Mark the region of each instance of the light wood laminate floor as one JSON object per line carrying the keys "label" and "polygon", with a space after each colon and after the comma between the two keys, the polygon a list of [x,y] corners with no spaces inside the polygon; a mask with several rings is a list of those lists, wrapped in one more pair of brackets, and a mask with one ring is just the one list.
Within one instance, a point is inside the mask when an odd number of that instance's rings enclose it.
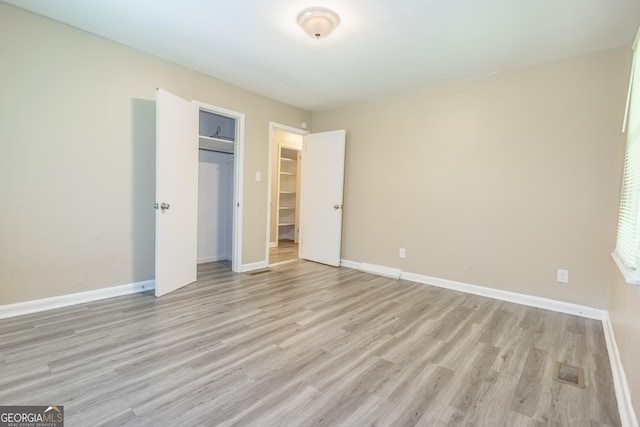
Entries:
{"label": "light wood laminate floor", "polygon": [[[336,425],[353,426],[582,426],[620,425],[601,322],[408,282],[384,278],[346,268],[333,268],[298,260],[259,274],[233,274],[226,262],[200,265],[198,282],[159,299],[148,292],[0,321],[0,404],[65,405],[66,426],[210,426],[217,425],[306,426]],[[585,368],[585,389],[554,381],[553,370],[556,360]]]}
{"label": "light wood laminate floor", "polygon": [[269,254],[269,265],[290,261],[298,259],[298,244],[291,240],[280,240],[277,247],[271,247]]}

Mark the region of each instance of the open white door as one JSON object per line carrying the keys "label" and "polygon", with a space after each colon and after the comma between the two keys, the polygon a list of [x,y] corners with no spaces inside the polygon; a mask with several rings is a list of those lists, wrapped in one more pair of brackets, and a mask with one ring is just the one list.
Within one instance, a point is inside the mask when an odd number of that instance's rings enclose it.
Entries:
{"label": "open white door", "polygon": [[344,173],[346,130],[341,130],[306,135],[303,145],[300,200],[300,257],[308,260],[335,266],[340,266],[343,201]]}
{"label": "open white door", "polygon": [[191,102],[176,96],[162,89],[157,89],[156,94],[156,207],[155,295],[160,296],[193,282],[197,280],[197,213],[198,191],[198,107]]}

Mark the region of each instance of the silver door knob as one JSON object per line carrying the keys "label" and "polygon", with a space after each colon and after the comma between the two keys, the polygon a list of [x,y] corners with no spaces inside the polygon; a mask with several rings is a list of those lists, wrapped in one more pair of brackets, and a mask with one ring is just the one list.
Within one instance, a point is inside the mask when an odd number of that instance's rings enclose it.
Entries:
{"label": "silver door knob", "polygon": [[160,209],[164,211],[164,210],[168,210],[170,207],[171,206],[167,203],[161,203],[160,208]]}
{"label": "silver door knob", "polygon": [[336,204],[332,207],[336,210],[340,209],[340,205],[338,204]]}

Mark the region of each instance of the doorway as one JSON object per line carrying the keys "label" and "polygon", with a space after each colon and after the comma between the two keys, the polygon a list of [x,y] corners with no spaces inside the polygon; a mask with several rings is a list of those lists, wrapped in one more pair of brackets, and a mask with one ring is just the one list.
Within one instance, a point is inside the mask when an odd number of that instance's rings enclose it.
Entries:
{"label": "doorway", "polygon": [[223,147],[229,147],[230,141],[223,138],[223,125],[219,124],[204,132],[199,122],[199,114],[206,113],[226,117],[235,133],[233,139],[233,187],[227,191],[232,193],[231,214],[231,267],[234,272],[242,269],[242,228],[243,220],[242,191],[244,120],[243,114],[182,98],[158,87],[156,91],[156,201],[154,205],[156,212],[155,275],[155,296],[161,296],[194,282],[197,278],[198,244],[199,148],[204,145],[209,151],[224,152]]}
{"label": "doorway", "polygon": [[[266,252],[270,266],[277,262],[286,262],[300,258],[338,267],[341,262],[341,241],[343,202],[346,130],[327,131],[313,134],[306,131],[270,122],[269,198],[267,220]],[[282,243],[286,244],[286,261],[280,255]],[[291,183],[294,174],[295,184]]]}
{"label": "doorway", "polygon": [[240,209],[234,209],[239,199],[238,172],[240,149],[241,115],[218,107],[196,102],[199,109],[198,204],[198,235],[197,264],[220,261],[227,261],[234,272],[241,266],[238,256],[239,244],[237,226]]}
{"label": "doorway", "polygon": [[308,132],[274,123],[270,123],[270,174],[270,195],[267,249],[269,265],[292,261],[298,259],[299,249],[300,221],[300,181],[302,165],[301,154],[304,137]]}

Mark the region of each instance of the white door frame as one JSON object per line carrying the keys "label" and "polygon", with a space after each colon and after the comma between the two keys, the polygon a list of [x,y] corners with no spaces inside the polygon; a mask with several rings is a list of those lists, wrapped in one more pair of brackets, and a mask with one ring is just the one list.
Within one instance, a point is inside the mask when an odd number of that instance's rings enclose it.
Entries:
{"label": "white door frame", "polygon": [[310,133],[310,131],[293,127],[275,122],[271,121],[269,123],[269,133],[268,178],[268,187],[266,229],[266,246],[265,253],[267,264],[269,263],[270,236],[271,228],[271,217],[272,195],[272,187],[274,184],[272,179],[274,162],[273,154],[275,141],[274,138],[274,134],[276,129],[285,131],[291,133],[305,136]]}
{"label": "white door frame", "polygon": [[237,272],[242,272],[242,247],[243,225],[243,185],[244,163],[244,142],[245,114],[221,107],[206,103],[194,100],[192,102],[202,109],[220,115],[229,117],[236,120],[236,132],[234,144],[234,173],[233,206],[232,247],[232,271]]}

